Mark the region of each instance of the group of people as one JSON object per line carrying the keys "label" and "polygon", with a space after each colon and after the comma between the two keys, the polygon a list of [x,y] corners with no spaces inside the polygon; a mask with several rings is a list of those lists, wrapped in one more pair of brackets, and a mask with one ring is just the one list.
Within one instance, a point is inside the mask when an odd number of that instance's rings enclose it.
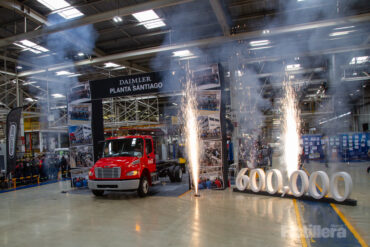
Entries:
{"label": "group of people", "polygon": [[259,140],[255,141],[250,141],[246,143],[243,143],[240,147],[240,154],[239,159],[244,167],[271,167],[272,165],[272,160],[273,150],[271,146],[270,145]]}
{"label": "group of people", "polygon": [[22,157],[17,160],[15,169],[12,172],[12,178],[24,178],[24,179],[28,178],[32,179],[35,175],[39,177],[42,181],[53,179],[57,179],[60,170],[62,174],[65,178],[69,170],[68,157],[63,155],[49,154],[42,154],[35,156],[26,156]]}
{"label": "group of people", "polygon": [[219,189],[223,187],[223,180],[220,178],[218,177],[213,180],[213,181],[208,178],[199,178],[199,182],[198,188],[201,189]]}

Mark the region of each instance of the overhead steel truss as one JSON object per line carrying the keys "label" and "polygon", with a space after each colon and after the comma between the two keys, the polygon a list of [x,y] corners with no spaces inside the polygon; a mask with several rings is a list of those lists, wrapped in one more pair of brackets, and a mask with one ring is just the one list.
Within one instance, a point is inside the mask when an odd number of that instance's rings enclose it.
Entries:
{"label": "overhead steel truss", "polygon": [[112,98],[103,102],[103,108],[104,126],[107,127],[116,127],[116,128],[124,126],[139,126],[146,125],[159,124],[159,104],[158,97],[139,98],[139,97],[124,97],[120,98]]}

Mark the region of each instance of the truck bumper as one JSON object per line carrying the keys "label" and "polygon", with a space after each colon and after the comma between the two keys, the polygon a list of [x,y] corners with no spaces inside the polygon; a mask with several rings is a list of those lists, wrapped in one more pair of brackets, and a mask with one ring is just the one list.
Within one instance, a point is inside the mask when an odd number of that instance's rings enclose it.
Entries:
{"label": "truck bumper", "polygon": [[130,180],[112,180],[108,181],[106,180],[102,181],[98,180],[89,180],[88,182],[88,186],[90,190],[134,190],[138,189],[140,181],[139,179],[134,179]]}

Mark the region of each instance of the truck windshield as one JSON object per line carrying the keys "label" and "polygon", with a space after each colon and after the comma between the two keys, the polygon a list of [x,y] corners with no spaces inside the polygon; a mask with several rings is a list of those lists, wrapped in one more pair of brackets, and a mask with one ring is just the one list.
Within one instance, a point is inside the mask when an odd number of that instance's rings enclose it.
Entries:
{"label": "truck windshield", "polygon": [[126,138],[128,139],[124,139],[110,140],[105,142],[104,147],[103,157],[115,157],[119,156],[138,157],[142,157],[143,151],[143,140],[140,138]]}

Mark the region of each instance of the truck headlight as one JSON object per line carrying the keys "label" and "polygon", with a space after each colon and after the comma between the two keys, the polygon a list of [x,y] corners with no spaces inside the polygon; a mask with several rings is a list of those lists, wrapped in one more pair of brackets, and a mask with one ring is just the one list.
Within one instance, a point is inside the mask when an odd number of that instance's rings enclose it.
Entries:
{"label": "truck headlight", "polygon": [[89,176],[93,176],[94,172],[90,170],[88,174]]}
{"label": "truck headlight", "polygon": [[138,174],[138,171],[136,170],[132,171],[131,171],[126,174],[126,176],[134,176]]}

